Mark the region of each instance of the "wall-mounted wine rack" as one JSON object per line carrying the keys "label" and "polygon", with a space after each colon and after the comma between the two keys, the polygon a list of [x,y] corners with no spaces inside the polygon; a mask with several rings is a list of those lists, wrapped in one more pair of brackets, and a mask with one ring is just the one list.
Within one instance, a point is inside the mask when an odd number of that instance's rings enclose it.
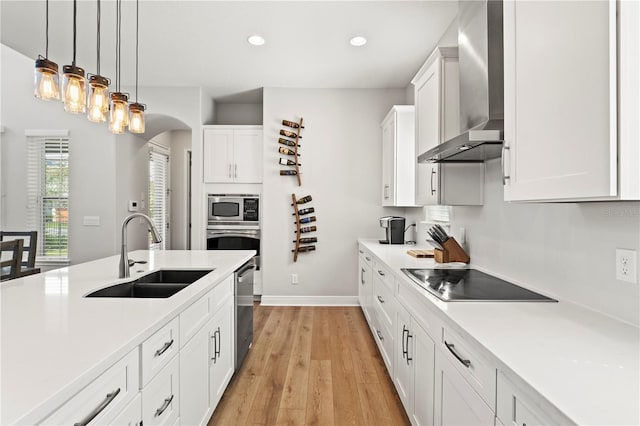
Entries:
{"label": "wall-mounted wine rack", "polygon": [[317,227],[314,225],[306,225],[316,221],[316,216],[305,216],[316,212],[315,211],[314,207],[307,207],[299,210],[299,205],[302,205],[312,201],[312,197],[308,195],[297,200],[295,194],[292,194],[292,204],[294,212],[296,228],[296,238],[293,242],[295,243],[295,247],[292,251],[294,255],[293,261],[297,263],[298,253],[315,251],[316,247],[313,244],[317,243],[317,237],[302,237],[302,234],[306,234],[317,231]]}
{"label": "wall-mounted wine rack", "polygon": [[286,120],[282,120],[282,124],[293,130],[281,129],[279,134],[286,138],[280,137],[278,140],[279,144],[284,145],[284,146],[279,147],[279,152],[288,156],[292,156],[293,160],[286,158],[280,158],[279,163],[280,165],[289,166],[294,166],[296,169],[284,169],[280,170],[280,175],[285,176],[289,176],[296,175],[299,187],[301,184],[299,156],[298,148],[299,150],[300,146],[299,140],[303,137],[300,134],[303,127],[304,129],[302,116],[298,122],[295,122]]}

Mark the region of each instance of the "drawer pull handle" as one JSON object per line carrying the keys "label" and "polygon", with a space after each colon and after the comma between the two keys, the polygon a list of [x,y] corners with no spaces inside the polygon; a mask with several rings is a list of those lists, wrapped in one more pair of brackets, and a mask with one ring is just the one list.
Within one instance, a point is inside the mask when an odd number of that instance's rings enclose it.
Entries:
{"label": "drawer pull handle", "polygon": [[220,327],[218,327],[216,331],[217,335],[216,341],[217,345],[217,349],[215,349],[215,355],[216,359],[220,357],[221,349],[221,342],[220,331]]}
{"label": "drawer pull handle", "polygon": [[384,341],[384,339],[380,331],[376,329],[376,333],[378,337],[381,341]]}
{"label": "drawer pull handle", "polygon": [[371,258],[366,256],[365,255],[365,259],[368,261],[371,261]]}
{"label": "drawer pull handle", "polygon": [[365,278],[364,280],[365,269],[363,268],[361,268],[361,284],[364,285],[365,285]]}
{"label": "drawer pull handle", "polygon": [[172,338],[170,341],[165,343],[162,348],[161,348],[156,351],[154,356],[156,357],[160,356],[164,353],[173,345],[174,341]]}
{"label": "drawer pull handle", "polygon": [[79,422],[75,423],[74,426],[85,426],[88,424],[106,408],[116,397],[120,392],[120,387],[114,391],[106,395],[106,398],[92,411],[83,419]]}
{"label": "drawer pull handle", "polygon": [[361,250],[359,250],[359,253],[361,254],[365,253]]}
{"label": "drawer pull handle", "polygon": [[406,358],[408,354],[408,349],[406,349],[406,343],[408,343],[408,340],[405,340],[405,332],[408,336],[409,330],[405,327],[407,326],[403,325],[402,348],[402,354],[403,358]]}
{"label": "drawer pull handle", "polygon": [[377,271],[380,276],[385,276],[385,273],[381,270],[379,270]]}
{"label": "drawer pull handle", "polygon": [[467,359],[464,359],[454,350],[455,348],[454,344],[451,344],[445,341],[444,340],[445,345],[452,354],[467,368],[469,368],[471,364],[471,361]]}
{"label": "drawer pull handle", "polygon": [[384,299],[379,295],[377,295],[377,298],[381,304],[385,303]]}
{"label": "drawer pull handle", "polygon": [[168,408],[172,401],[174,397],[173,393],[170,397],[165,399],[163,405],[155,411],[154,417],[158,417],[162,415],[167,408]]}

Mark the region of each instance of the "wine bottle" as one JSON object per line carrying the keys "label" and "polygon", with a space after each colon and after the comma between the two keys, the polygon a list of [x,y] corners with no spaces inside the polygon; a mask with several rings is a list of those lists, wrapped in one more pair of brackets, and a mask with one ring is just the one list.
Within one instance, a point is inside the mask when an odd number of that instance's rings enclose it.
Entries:
{"label": "wine bottle", "polygon": [[[301,218],[299,221],[300,224],[311,223],[309,222],[314,222],[316,221],[316,217],[314,216],[310,216],[312,217]],[[295,221],[294,223],[296,223]]]}
{"label": "wine bottle", "polygon": [[303,137],[298,135],[294,132],[282,129],[280,131],[280,135],[286,136],[287,137],[300,139]]}
{"label": "wine bottle", "polygon": [[312,197],[309,195],[306,196],[301,198],[296,201],[296,204],[304,204],[308,202],[312,201]]}
{"label": "wine bottle", "polygon": [[[290,166],[294,166],[297,164],[294,161],[282,158],[279,159],[279,164],[282,165]],[[296,165],[301,166],[300,162]]]}
{"label": "wine bottle", "polygon": [[[316,226],[308,226],[310,227],[306,227],[300,228],[300,233],[305,233],[314,232],[318,229],[317,228]],[[293,231],[296,232],[298,231]]]}
{"label": "wine bottle", "polygon": [[280,170],[280,175],[283,176],[294,176],[298,174],[296,170]]}
{"label": "wine bottle", "polygon": [[301,127],[298,123],[287,120],[282,120],[282,124],[286,126],[291,127],[296,129],[302,127],[300,128],[304,129],[304,126]]}
{"label": "wine bottle", "polygon": [[[306,252],[315,251],[316,249],[316,247],[312,245],[310,246],[303,246],[298,248],[298,252]],[[296,250],[292,250],[293,253]]]}
{"label": "wine bottle", "polygon": [[[281,148],[280,146],[279,151],[281,154],[290,155],[296,155],[295,151],[292,150],[288,148],[282,147]],[[297,154],[297,156],[300,156],[300,154]]]}
{"label": "wine bottle", "polygon": [[[283,138],[279,138],[278,141],[279,143],[287,146],[294,147],[296,146],[296,143],[293,141],[288,140]],[[300,145],[297,146],[300,147]]]}
{"label": "wine bottle", "polygon": [[[311,237],[307,238],[300,238],[299,243],[301,244],[305,244],[316,243],[317,241],[317,237]],[[295,243],[297,241],[295,240],[291,241]]]}
{"label": "wine bottle", "polygon": [[[312,213],[316,212],[314,211],[316,210],[312,207],[308,208],[307,208],[299,210],[298,214],[300,215],[304,215]],[[294,215],[295,215],[295,213],[291,214]]]}

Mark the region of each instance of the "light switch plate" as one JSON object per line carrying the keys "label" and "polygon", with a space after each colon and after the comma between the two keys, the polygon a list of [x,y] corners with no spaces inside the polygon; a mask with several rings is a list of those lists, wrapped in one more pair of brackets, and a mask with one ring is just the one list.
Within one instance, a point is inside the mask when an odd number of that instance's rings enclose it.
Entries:
{"label": "light switch plate", "polygon": [[618,280],[637,284],[638,274],[637,266],[638,260],[637,255],[637,251],[625,249],[616,249],[616,279]]}

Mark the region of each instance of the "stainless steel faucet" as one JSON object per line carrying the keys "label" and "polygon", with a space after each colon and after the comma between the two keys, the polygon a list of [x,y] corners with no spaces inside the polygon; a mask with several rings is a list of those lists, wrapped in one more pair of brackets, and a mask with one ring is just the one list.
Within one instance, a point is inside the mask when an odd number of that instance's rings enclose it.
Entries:
{"label": "stainless steel faucet", "polygon": [[130,277],[130,265],[128,257],[127,240],[127,224],[134,218],[139,217],[145,219],[147,222],[152,235],[152,239],[154,243],[158,243],[162,241],[159,233],[152,221],[148,216],[141,213],[133,213],[125,218],[122,224],[121,235],[122,240],[121,249],[121,255],[119,265],[119,278],[126,278]]}

